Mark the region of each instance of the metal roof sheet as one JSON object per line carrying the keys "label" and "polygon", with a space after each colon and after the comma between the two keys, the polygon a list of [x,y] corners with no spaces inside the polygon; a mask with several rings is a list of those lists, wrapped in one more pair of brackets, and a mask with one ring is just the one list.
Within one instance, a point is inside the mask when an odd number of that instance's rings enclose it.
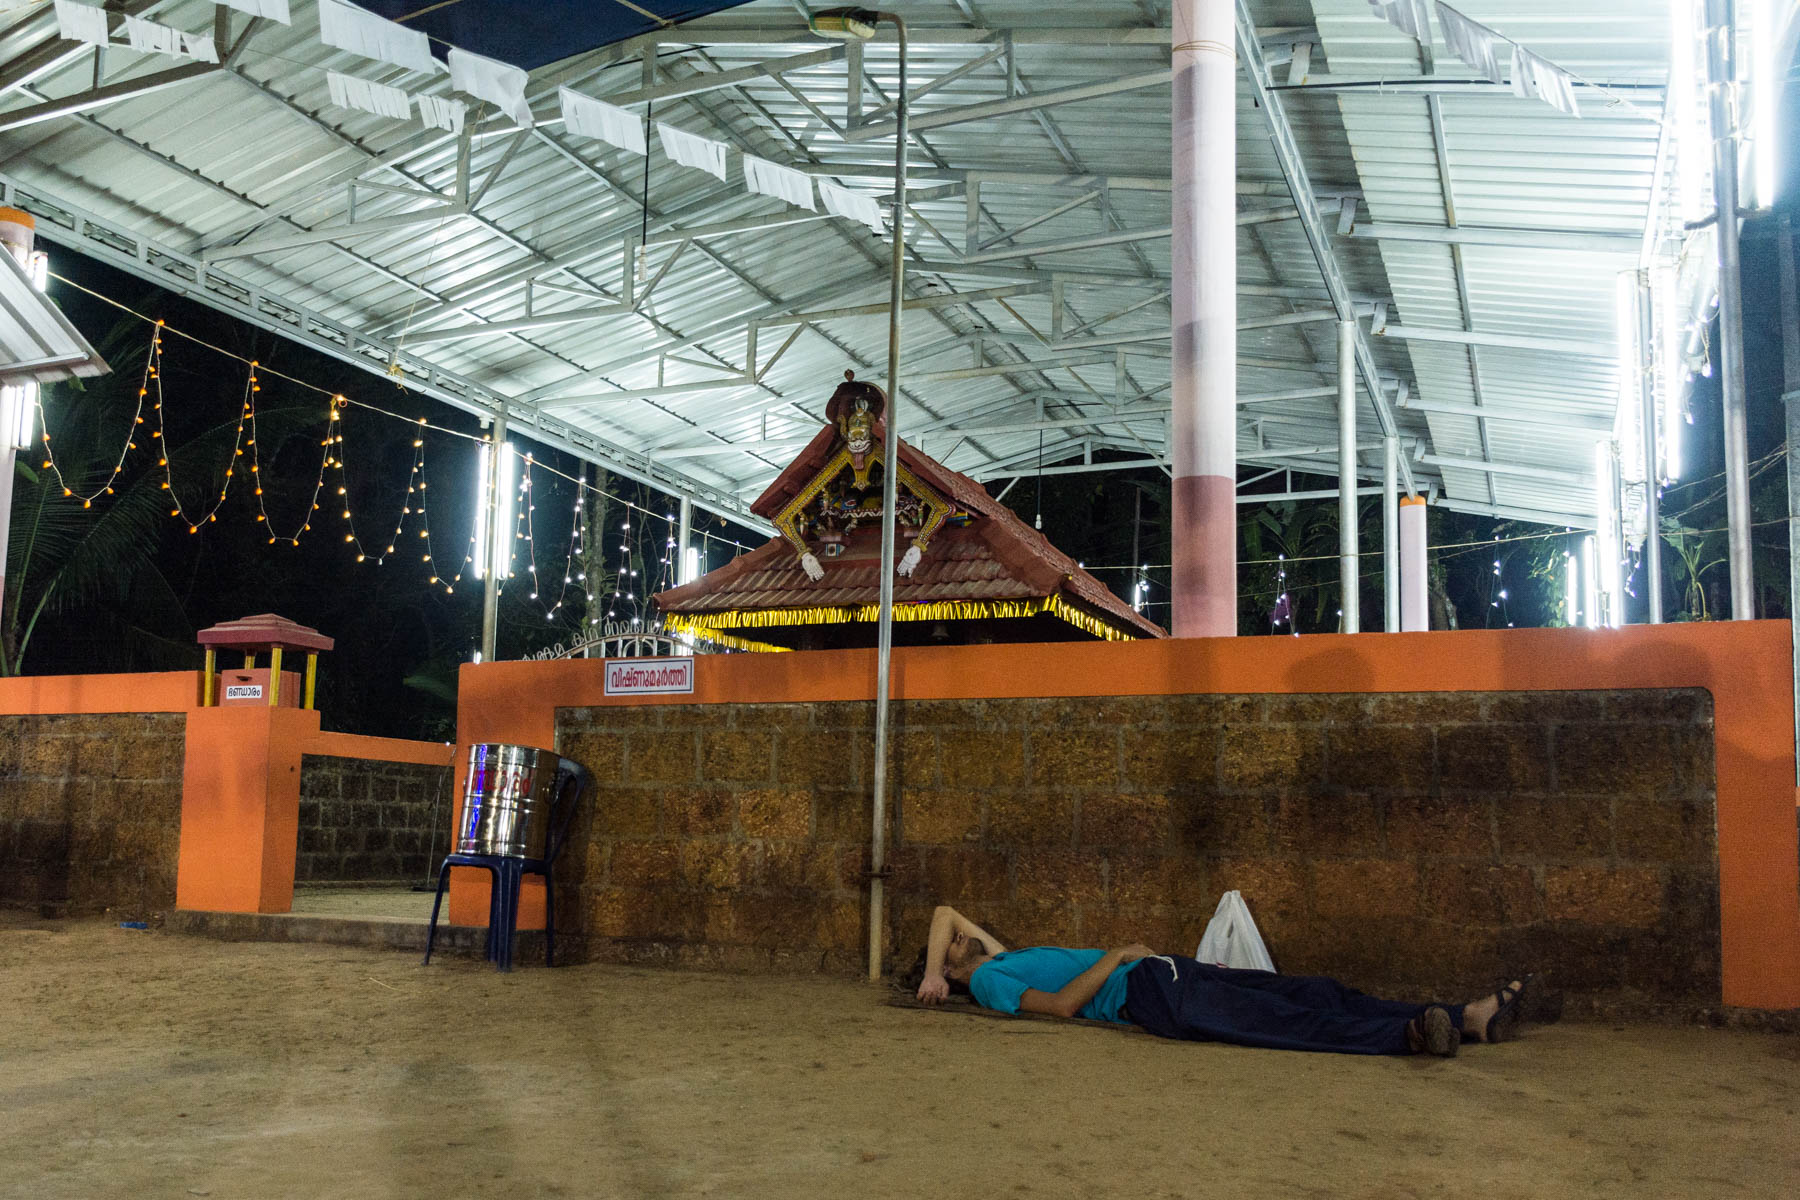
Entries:
{"label": "metal roof sheet", "polygon": [[[504,407],[515,427],[740,516],[811,428],[842,369],[878,376],[887,346],[883,315],[826,315],[795,327],[792,316],[886,301],[885,238],[840,218],[812,218],[744,189],[734,155],[727,181],[568,134],[558,123],[554,91],[563,83],[677,126],[877,197],[888,187],[892,141],[853,128],[847,63],[862,58],[861,104],[876,125],[899,80],[891,33],[857,49],[808,37],[791,3],[762,0],[535,68],[529,92],[541,124],[525,133],[472,112],[466,157],[454,135],[330,105],[327,69],[442,96],[448,81],[357,58],[317,42],[312,3],[296,0],[293,26],[260,24],[228,65],[182,84],[22,125],[18,120],[93,83],[92,51],[56,40],[52,15],[33,10],[0,30],[0,190],[45,210],[44,234],[377,368],[396,361],[419,388],[482,412]],[[1463,503],[1592,519],[1592,417],[1612,412],[1618,381],[1608,353],[1578,356],[1529,342],[1612,344],[1612,281],[1651,219],[1666,43],[1663,0],[1467,0],[1466,11],[1613,92],[1582,87],[1579,120],[1486,86],[1455,88],[1469,73],[1438,44],[1425,50],[1381,21],[1363,0],[1249,0],[1259,43],[1328,226],[1347,201],[1355,228],[1330,230],[1336,265],[1372,327],[1473,335],[1476,345],[1377,335],[1369,341],[1416,478]],[[913,27],[908,79],[918,131],[911,156],[909,296],[934,306],[907,311],[902,426],[955,470],[986,478],[1108,450],[1165,457],[1165,426],[1140,414],[1168,403],[1168,262],[1169,86],[1138,82],[1170,65],[1165,8],[1124,0],[1045,3],[920,0],[895,5]],[[1284,164],[1244,80],[1237,111],[1241,320],[1295,317],[1331,307],[1311,242],[1290,214]],[[1334,325],[1324,320],[1242,331],[1240,394],[1321,393],[1242,409],[1240,458],[1334,472],[1333,455],[1270,456],[1336,444]],[[210,28],[220,9],[197,0],[126,5],[184,29]],[[1546,232],[1540,249],[1451,243],[1450,226]],[[1565,472],[1562,483],[1428,461],[1469,455]],[[107,51],[108,80],[139,80],[169,64],[118,46]],[[1428,411],[1449,403],[1543,414],[1537,424]],[[1566,235],[1611,235],[1616,250],[1570,249]],[[1399,240],[1382,232],[1402,224],[1437,240]],[[1359,419],[1374,431],[1378,415],[1364,394]],[[1406,90],[1428,67],[1436,90]],[[1070,87],[1097,94],[1045,104]],[[227,13],[229,45],[247,20]]]}

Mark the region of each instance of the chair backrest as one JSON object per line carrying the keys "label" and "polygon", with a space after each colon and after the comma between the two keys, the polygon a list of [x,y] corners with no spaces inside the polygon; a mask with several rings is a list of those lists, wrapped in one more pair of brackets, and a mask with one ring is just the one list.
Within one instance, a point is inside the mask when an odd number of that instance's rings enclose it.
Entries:
{"label": "chair backrest", "polygon": [[560,758],[551,815],[551,827],[544,862],[554,861],[561,850],[570,826],[583,798],[593,789],[592,774],[582,765],[566,758]]}

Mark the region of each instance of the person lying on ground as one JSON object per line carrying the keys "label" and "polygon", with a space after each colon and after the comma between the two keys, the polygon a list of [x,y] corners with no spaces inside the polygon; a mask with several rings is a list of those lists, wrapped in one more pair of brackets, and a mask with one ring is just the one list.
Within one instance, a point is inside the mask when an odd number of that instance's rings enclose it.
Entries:
{"label": "person lying on ground", "polygon": [[1188,957],[1163,955],[1142,944],[1107,950],[1038,946],[1014,951],[952,907],[939,905],[934,914],[916,997],[927,1005],[943,1002],[955,984],[982,1006],[1003,1013],[1027,1012],[1135,1024],[1161,1037],[1281,1049],[1364,1054],[1456,1054],[1460,1041],[1503,1042],[1516,1036],[1523,1004],[1536,976],[1512,981],[1495,993],[1464,1004],[1411,1004],[1370,997],[1327,977],[1290,976],[1209,965]]}

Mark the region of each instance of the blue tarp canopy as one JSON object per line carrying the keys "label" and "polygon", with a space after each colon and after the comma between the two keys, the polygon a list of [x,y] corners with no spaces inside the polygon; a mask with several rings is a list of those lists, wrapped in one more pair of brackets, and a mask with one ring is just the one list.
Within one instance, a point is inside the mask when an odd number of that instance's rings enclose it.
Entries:
{"label": "blue tarp canopy", "polygon": [[668,24],[678,23],[740,5],[748,0],[633,0],[629,5],[618,0],[456,0],[434,4],[427,0],[358,0],[361,6],[386,18],[423,31],[433,38],[433,52],[441,58],[449,44],[530,70],[543,65],[649,32]]}

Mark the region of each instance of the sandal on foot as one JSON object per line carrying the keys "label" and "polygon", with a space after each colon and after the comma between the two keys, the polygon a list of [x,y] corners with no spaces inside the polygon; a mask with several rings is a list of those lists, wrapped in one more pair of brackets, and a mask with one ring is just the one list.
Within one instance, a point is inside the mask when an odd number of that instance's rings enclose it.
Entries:
{"label": "sandal on foot", "polygon": [[1447,1008],[1433,1005],[1408,1022],[1404,1030],[1408,1046],[1413,1053],[1426,1053],[1440,1057],[1452,1057],[1457,1054],[1460,1042],[1460,1036]]}
{"label": "sandal on foot", "polygon": [[1514,1039],[1517,1034],[1524,1007],[1534,999],[1538,975],[1526,974],[1517,985],[1507,984],[1494,994],[1499,1003],[1497,1010],[1483,1029],[1483,1042],[1498,1043]]}

